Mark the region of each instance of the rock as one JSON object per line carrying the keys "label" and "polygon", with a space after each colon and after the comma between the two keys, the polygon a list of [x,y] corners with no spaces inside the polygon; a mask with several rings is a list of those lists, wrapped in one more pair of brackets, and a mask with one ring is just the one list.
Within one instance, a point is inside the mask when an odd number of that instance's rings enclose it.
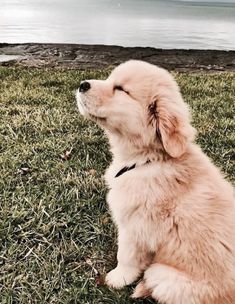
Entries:
{"label": "rock", "polygon": [[235,51],[205,50],[166,50],[147,47],[125,47],[117,46],[95,45],[65,44],[5,44],[0,44],[0,54],[9,55],[18,55],[24,57],[19,57],[16,61],[10,62],[7,65],[18,65],[36,67],[56,67],[85,70],[102,69],[112,66],[115,66],[129,59],[138,59],[147,61],[165,68],[169,70],[184,71],[235,71]]}

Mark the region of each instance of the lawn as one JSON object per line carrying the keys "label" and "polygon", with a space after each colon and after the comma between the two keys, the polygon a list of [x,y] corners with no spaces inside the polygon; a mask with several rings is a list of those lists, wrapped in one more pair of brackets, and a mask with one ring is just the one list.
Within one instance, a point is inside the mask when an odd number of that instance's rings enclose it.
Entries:
{"label": "lawn", "polygon": [[[81,118],[77,110],[74,96],[81,79],[90,78],[106,78],[108,71],[83,72],[70,70],[25,68],[19,67],[0,67],[0,304],[52,303],[59,304],[64,303],[95,304],[154,303],[150,300],[133,301],[129,299],[133,286],[120,291],[115,291],[102,285],[101,275],[115,266],[116,234],[105,201],[106,190],[102,176],[111,159],[108,149],[108,143],[101,129],[94,124]],[[235,106],[235,88],[234,73],[200,74],[175,74],[185,100],[191,105],[194,125],[198,130],[198,142],[215,163],[222,168],[226,178],[235,183],[235,122],[234,118]]]}

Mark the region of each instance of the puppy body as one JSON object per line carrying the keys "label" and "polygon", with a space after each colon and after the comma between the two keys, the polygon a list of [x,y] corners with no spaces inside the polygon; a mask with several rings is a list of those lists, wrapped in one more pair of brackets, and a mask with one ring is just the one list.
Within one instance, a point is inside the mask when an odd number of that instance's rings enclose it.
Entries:
{"label": "puppy body", "polygon": [[120,287],[135,280],[142,271],[146,270],[141,290],[137,288],[133,296],[138,297],[144,295],[147,291],[157,300],[163,303],[214,303],[218,298],[218,303],[233,303],[235,280],[235,240],[233,231],[235,231],[235,213],[232,187],[227,183],[198,147],[192,145],[180,159],[146,164],[124,174],[118,178],[114,178],[117,171],[123,164],[113,162],[106,174],[106,179],[111,190],[108,195],[108,201],[115,222],[119,229],[119,249],[118,262],[125,265],[125,273],[118,273],[118,267],[108,275],[107,282],[116,287]]}
{"label": "puppy body", "polygon": [[[92,91],[78,96],[78,101],[86,115],[98,122],[105,130],[110,141],[113,160],[105,175],[109,190],[107,200],[118,230],[118,266],[106,276],[107,285],[119,288],[132,283],[144,272],[143,280],[138,284],[132,297],[144,297],[150,295],[156,300],[162,303],[173,304],[235,304],[235,206],[233,188],[193,141],[195,131],[191,125],[187,106],[183,101],[175,82],[168,72],[146,63],[135,61],[130,61],[118,67],[105,82],[90,81]],[[135,168],[115,177],[122,168],[134,165]],[[115,85],[124,86],[125,91],[115,92]]]}

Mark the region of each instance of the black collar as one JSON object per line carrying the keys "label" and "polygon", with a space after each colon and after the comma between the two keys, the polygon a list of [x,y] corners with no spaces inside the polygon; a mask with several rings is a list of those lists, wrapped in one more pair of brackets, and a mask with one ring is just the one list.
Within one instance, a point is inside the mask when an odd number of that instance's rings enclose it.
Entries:
{"label": "black collar", "polygon": [[117,177],[130,170],[134,169],[136,166],[136,164],[131,165],[133,166],[127,167],[128,166],[123,167],[119,172],[118,170],[118,173],[114,176]]}
{"label": "black collar", "polygon": [[[136,164],[133,164],[133,165],[129,167],[127,166],[124,167],[120,170],[118,172],[115,176],[115,178],[120,176],[126,172],[131,170],[135,168],[136,166]],[[147,164],[151,162],[150,160],[147,160],[145,164]]]}

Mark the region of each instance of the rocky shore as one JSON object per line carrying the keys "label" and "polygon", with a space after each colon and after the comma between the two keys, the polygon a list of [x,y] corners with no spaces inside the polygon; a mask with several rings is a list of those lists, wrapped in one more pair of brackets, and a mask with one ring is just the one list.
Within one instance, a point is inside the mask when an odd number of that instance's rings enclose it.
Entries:
{"label": "rocky shore", "polygon": [[[117,46],[95,45],[65,44],[0,44],[0,55],[4,58],[8,57],[8,60],[1,60],[0,65],[17,65],[35,67],[57,67],[83,70],[88,69],[101,69],[116,65],[129,59],[137,59],[144,60],[163,67],[169,70],[174,70],[183,72],[192,71],[235,71],[235,51],[203,50],[166,50],[147,47],[125,47]],[[14,55],[11,60],[9,55]]]}

